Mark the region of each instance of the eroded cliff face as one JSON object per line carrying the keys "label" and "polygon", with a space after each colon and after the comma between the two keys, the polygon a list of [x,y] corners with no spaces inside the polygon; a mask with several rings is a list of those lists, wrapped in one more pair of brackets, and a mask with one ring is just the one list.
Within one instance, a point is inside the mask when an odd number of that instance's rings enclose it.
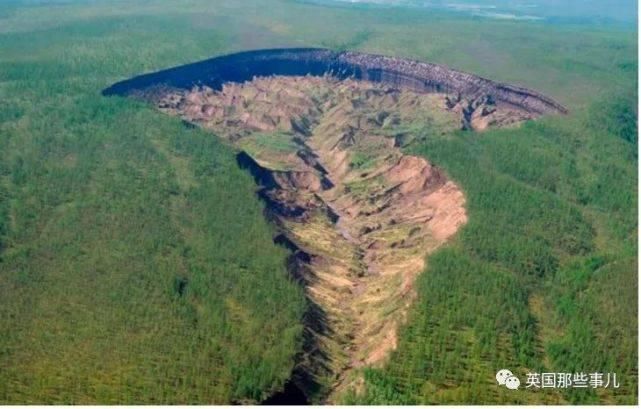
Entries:
{"label": "eroded cliff face", "polygon": [[512,85],[497,82],[441,65],[393,57],[348,51],[342,52],[316,48],[293,48],[289,49],[271,49],[250,51],[227,55],[154,73],[143,75],[117,83],[102,92],[106,95],[128,95],[149,87],[162,84],[173,88],[188,89],[203,85],[219,91],[223,84],[231,82],[240,83],[251,80],[254,76],[270,76],[274,75],[293,76],[309,75],[318,76],[329,75],[339,79],[351,78],[379,83],[399,89],[405,89],[420,93],[436,92],[456,95],[461,99],[472,101],[482,98],[491,98],[498,108],[507,108],[535,117],[545,114],[567,113],[566,109],[555,101],[535,91]]}
{"label": "eroded cliff face", "polygon": [[415,278],[424,268],[425,257],[449,239],[466,221],[464,193],[442,171],[422,158],[403,154],[400,148],[420,126],[436,135],[448,133],[461,126],[462,114],[445,94],[419,94],[365,81],[341,80],[331,77],[276,77],[260,78],[243,84],[225,84],[219,92],[203,86],[189,91],[167,88],[158,88],[145,94],[162,110],[213,131],[243,151],[242,164],[250,168],[263,188],[261,193],[282,233],[278,240],[287,245],[295,252],[291,265],[293,273],[304,285],[312,308],[306,322],[305,352],[296,369],[300,387],[311,394],[320,387],[320,397],[329,394],[330,401],[356,380],[352,369],[381,363],[396,345],[396,331],[413,299]]}
{"label": "eroded cliff face", "polygon": [[433,64],[367,54],[316,49],[258,50],[225,56],[124,81],[104,90],[105,94],[131,95],[153,102],[161,110],[212,131],[239,149],[239,163],[253,172],[272,219],[281,232],[274,240],[291,248],[290,271],[305,287],[310,306],[305,319],[304,347],[291,380],[310,397],[334,402],[349,387],[359,387],[359,367],[382,364],[396,345],[396,334],[414,297],[414,282],[424,268],[424,258],[452,237],[467,220],[464,194],[441,170],[422,158],[403,154],[401,148],[422,134],[437,138],[458,129],[482,130],[497,126],[512,126],[544,114],[566,112],[561,105],[533,91],[495,82]]}

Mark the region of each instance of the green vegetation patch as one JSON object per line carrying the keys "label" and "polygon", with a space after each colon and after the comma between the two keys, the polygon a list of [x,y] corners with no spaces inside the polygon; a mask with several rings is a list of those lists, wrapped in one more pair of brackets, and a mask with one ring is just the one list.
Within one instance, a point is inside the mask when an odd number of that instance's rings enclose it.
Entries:
{"label": "green vegetation patch", "polygon": [[297,158],[292,156],[301,148],[293,139],[293,134],[282,132],[275,132],[273,133],[253,133],[243,137],[236,143],[240,148],[245,151],[256,160],[260,160],[263,165],[273,170],[285,171],[295,169],[297,162]]}

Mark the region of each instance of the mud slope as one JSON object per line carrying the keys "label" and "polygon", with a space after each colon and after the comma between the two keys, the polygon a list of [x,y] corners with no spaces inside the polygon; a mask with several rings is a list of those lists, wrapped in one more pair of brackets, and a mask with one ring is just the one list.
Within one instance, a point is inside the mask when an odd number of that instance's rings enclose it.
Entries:
{"label": "mud slope", "polygon": [[340,80],[330,77],[275,77],[262,77],[243,84],[225,84],[219,92],[206,87],[187,91],[163,87],[146,94],[163,111],[212,130],[232,143],[243,152],[239,160],[252,171],[263,188],[262,193],[282,234],[279,239],[297,253],[291,264],[293,272],[305,286],[313,310],[307,320],[305,355],[299,364],[299,385],[311,394],[318,388],[325,389],[319,393],[340,393],[352,380],[350,369],[380,363],[396,345],[396,330],[411,303],[415,278],[423,270],[425,256],[451,237],[466,220],[463,193],[440,170],[421,158],[402,154],[399,147],[407,138],[407,127],[422,124],[437,133],[445,133],[460,127],[460,114],[448,108],[451,101],[443,94],[418,94],[364,81]]}
{"label": "mud slope", "polygon": [[418,135],[440,136],[464,127],[480,131],[490,126],[510,126],[546,113],[566,112],[560,105],[534,92],[494,82],[437,65],[364,54],[311,49],[257,51],[228,56],[136,78],[114,85],[104,93],[130,95],[153,102],[160,110],[211,130],[239,149],[239,163],[253,173],[261,188],[260,193],[281,233],[275,239],[294,251],[290,261],[291,272],[305,287],[310,306],[305,322],[304,348],[291,381],[309,397],[333,402],[349,387],[359,387],[359,367],[381,364],[396,345],[396,333],[413,299],[415,278],[424,268],[424,258],[448,240],[467,221],[463,192],[439,169],[422,158],[403,154],[400,149]]}

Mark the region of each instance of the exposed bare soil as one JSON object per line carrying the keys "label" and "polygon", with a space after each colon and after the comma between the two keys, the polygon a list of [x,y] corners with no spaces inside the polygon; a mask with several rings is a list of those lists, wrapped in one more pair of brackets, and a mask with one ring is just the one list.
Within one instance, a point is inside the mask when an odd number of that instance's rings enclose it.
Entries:
{"label": "exposed bare soil", "polygon": [[201,87],[190,91],[157,88],[145,94],[162,110],[213,131],[245,152],[244,160],[265,187],[261,192],[282,232],[280,239],[297,252],[291,263],[293,271],[305,286],[312,308],[307,320],[305,348],[298,370],[319,385],[328,385],[330,402],[347,386],[358,381],[353,368],[381,364],[397,344],[396,332],[414,297],[414,281],[423,268],[426,256],[447,241],[467,220],[464,194],[441,170],[420,157],[404,155],[399,148],[423,131],[436,136],[464,127],[481,130],[494,125],[511,125],[530,117],[521,111],[497,108],[489,98],[466,99],[442,94],[418,94],[364,81],[340,80],[329,77],[262,77],[243,84],[226,83],[220,92]]}

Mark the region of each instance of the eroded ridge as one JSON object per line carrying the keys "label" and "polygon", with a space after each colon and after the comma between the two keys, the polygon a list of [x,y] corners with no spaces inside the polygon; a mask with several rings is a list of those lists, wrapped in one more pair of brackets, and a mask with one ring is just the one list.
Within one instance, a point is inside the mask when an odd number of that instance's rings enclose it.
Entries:
{"label": "eroded ridge", "polygon": [[330,393],[330,399],[355,381],[351,369],[381,363],[396,345],[396,332],[414,296],[413,285],[418,274],[423,270],[425,257],[445,242],[467,221],[462,191],[438,169],[423,158],[403,154],[399,148],[424,130],[436,136],[461,127],[460,100],[455,101],[443,94],[419,94],[365,81],[341,80],[331,77],[275,77],[256,78],[243,84],[225,84],[219,92],[203,86],[190,91],[168,88],[149,89],[144,96],[153,100],[161,110],[213,131],[242,150],[241,161],[251,168],[263,187],[261,192],[282,232],[280,240],[293,248],[292,269],[305,287],[311,306],[306,322],[305,350],[297,371],[302,389],[321,388],[320,395]]}

